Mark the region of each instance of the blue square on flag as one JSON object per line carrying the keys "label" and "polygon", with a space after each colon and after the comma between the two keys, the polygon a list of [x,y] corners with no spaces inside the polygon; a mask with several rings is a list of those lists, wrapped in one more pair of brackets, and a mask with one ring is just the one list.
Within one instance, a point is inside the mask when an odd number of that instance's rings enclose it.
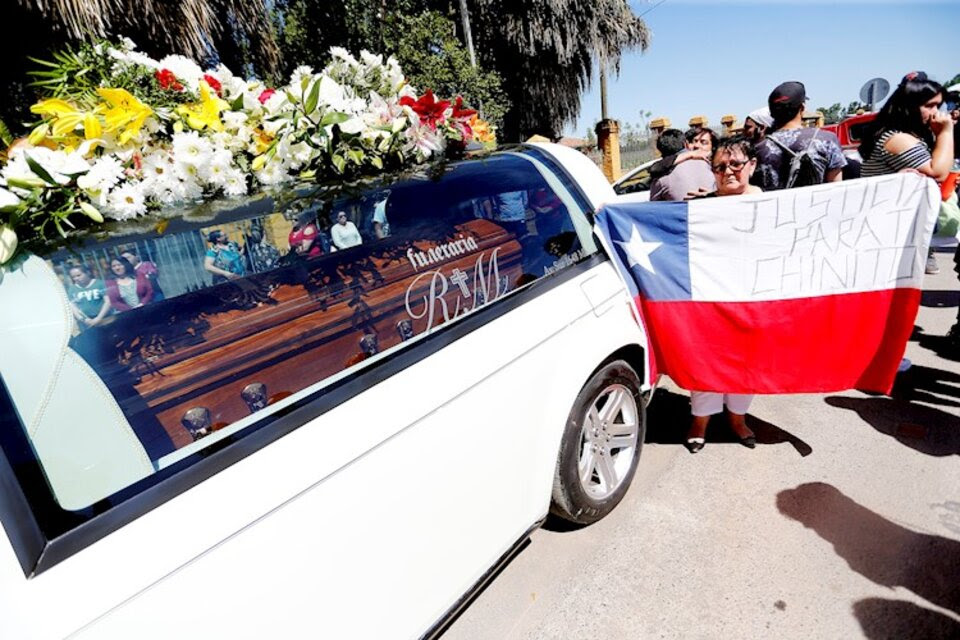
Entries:
{"label": "blue square on flag", "polygon": [[612,243],[611,249],[620,263],[632,273],[644,298],[652,300],[691,300],[691,289],[689,257],[687,202],[650,202],[646,203],[629,203],[606,205],[596,221],[605,230]]}

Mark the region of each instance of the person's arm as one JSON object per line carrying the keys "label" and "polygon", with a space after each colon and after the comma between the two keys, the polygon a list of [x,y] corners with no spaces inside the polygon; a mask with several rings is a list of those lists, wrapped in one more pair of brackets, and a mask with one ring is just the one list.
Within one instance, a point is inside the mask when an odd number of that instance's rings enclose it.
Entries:
{"label": "person's arm", "polygon": [[674,167],[679,164],[686,161],[696,159],[701,159],[710,162],[711,160],[709,153],[701,149],[689,150],[678,153],[675,157],[673,165]]}
{"label": "person's arm", "polygon": [[86,315],[82,313],[78,307],[71,300],[70,305],[71,311],[76,320],[84,325],[88,323],[89,319]]}
{"label": "person's arm", "polygon": [[304,227],[302,235],[302,240],[299,246],[298,251],[303,254],[307,254],[312,247],[316,239],[317,229],[311,224],[309,224]]}
{"label": "person's arm", "polygon": [[344,249],[344,243],[343,239],[341,235],[341,230],[338,222],[331,227],[330,232],[332,242],[337,249]]}
{"label": "person's arm", "polygon": [[953,163],[953,126],[949,116],[943,115],[947,121],[941,125],[932,154],[927,151],[924,145],[920,143],[916,137],[905,133],[898,133],[890,137],[885,144],[885,148],[895,159],[896,166],[898,170],[909,168],[915,169],[921,173],[941,182],[946,177]]}
{"label": "person's arm", "polygon": [[207,255],[204,261],[204,267],[208,272],[225,277],[229,279],[234,279],[239,276],[233,273],[215,266],[214,261],[214,257]]}
{"label": "person's arm", "polygon": [[842,167],[838,168],[832,169],[827,170],[824,175],[824,182],[839,182],[843,180],[842,171]]}
{"label": "person's arm", "polygon": [[679,154],[672,154],[661,159],[649,167],[649,171],[651,182],[668,174],[672,169]]}
{"label": "person's arm", "polygon": [[104,296],[101,308],[98,314],[95,318],[88,320],[88,325],[92,327],[100,324],[106,317],[110,311],[111,307],[111,304],[109,296]]}
{"label": "person's arm", "polygon": [[154,291],[151,283],[148,277],[143,274],[137,275],[137,291],[139,299],[139,306],[143,306],[152,302],[154,295]]}

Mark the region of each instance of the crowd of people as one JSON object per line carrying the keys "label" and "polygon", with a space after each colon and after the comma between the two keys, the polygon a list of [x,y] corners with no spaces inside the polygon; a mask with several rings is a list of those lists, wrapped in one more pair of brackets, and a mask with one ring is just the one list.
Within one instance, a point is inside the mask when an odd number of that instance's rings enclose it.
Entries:
{"label": "crowd of people", "polygon": [[[958,119],[957,97],[922,72],[913,72],[905,76],[867,129],[858,151],[861,160],[846,157],[835,134],[818,128],[804,126],[803,117],[807,96],[803,83],[793,81],[781,83],[769,94],[767,106],[753,111],[745,118],[742,134],[721,140],[710,129],[695,127],[685,132],[674,129],[663,130],[656,144],[662,158],[650,168],[650,200],[672,201],[770,191],[908,171],[926,175],[941,183],[947,180],[960,156],[953,130]],[[703,448],[709,418],[726,410],[731,427],[742,444],[753,449],[757,440],[744,421],[753,396],[695,391],[691,392],[692,421],[687,437],[687,447],[693,454]],[[938,271],[932,252],[928,257],[927,273]],[[951,333],[960,347],[960,318]],[[960,248],[955,259],[960,274]]]}

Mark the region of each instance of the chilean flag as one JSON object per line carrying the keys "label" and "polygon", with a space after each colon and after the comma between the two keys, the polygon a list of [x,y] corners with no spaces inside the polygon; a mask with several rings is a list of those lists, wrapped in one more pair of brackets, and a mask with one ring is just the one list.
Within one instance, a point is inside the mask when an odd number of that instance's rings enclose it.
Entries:
{"label": "chilean flag", "polygon": [[706,198],[687,202],[639,202],[626,195],[601,208],[594,228],[630,292],[650,345],[651,372],[665,373],[687,390],[769,394],[838,391],[852,388],[889,393],[919,307],[926,255],[938,211],[939,191],[933,180],[914,174],[896,175],[735,197]]}

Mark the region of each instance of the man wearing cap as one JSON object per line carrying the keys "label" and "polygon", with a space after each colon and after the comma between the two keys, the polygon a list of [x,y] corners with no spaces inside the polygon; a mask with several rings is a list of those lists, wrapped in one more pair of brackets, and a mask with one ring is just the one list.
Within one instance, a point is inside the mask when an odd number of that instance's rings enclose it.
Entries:
{"label": "man wearing cap", "polygon": [[[773,121],[771,130],[757,147],[759,184],[764,191],[778,190],[792,186],[803,186],[825,182],[840,181],[842,177],[842,169],[847,163],[836,135],[816,128],[804,128],[802,118],[807,97],[803,83],[792,81],[782,83],[773,90],[768,99],[768,107]],[[803,180],[790,185],[791,165],[800,154],[807,154],[815,170],[813,176],[805,175]]]}
{"label": "man wearing cap", "polygon": [[743,136],[749,141],[755,145],[759,144],[764,138],[768,129],[773,126],[773,120],[768,107],[763,107],[753,111],[747,115],[744,121],[743,132]]}

